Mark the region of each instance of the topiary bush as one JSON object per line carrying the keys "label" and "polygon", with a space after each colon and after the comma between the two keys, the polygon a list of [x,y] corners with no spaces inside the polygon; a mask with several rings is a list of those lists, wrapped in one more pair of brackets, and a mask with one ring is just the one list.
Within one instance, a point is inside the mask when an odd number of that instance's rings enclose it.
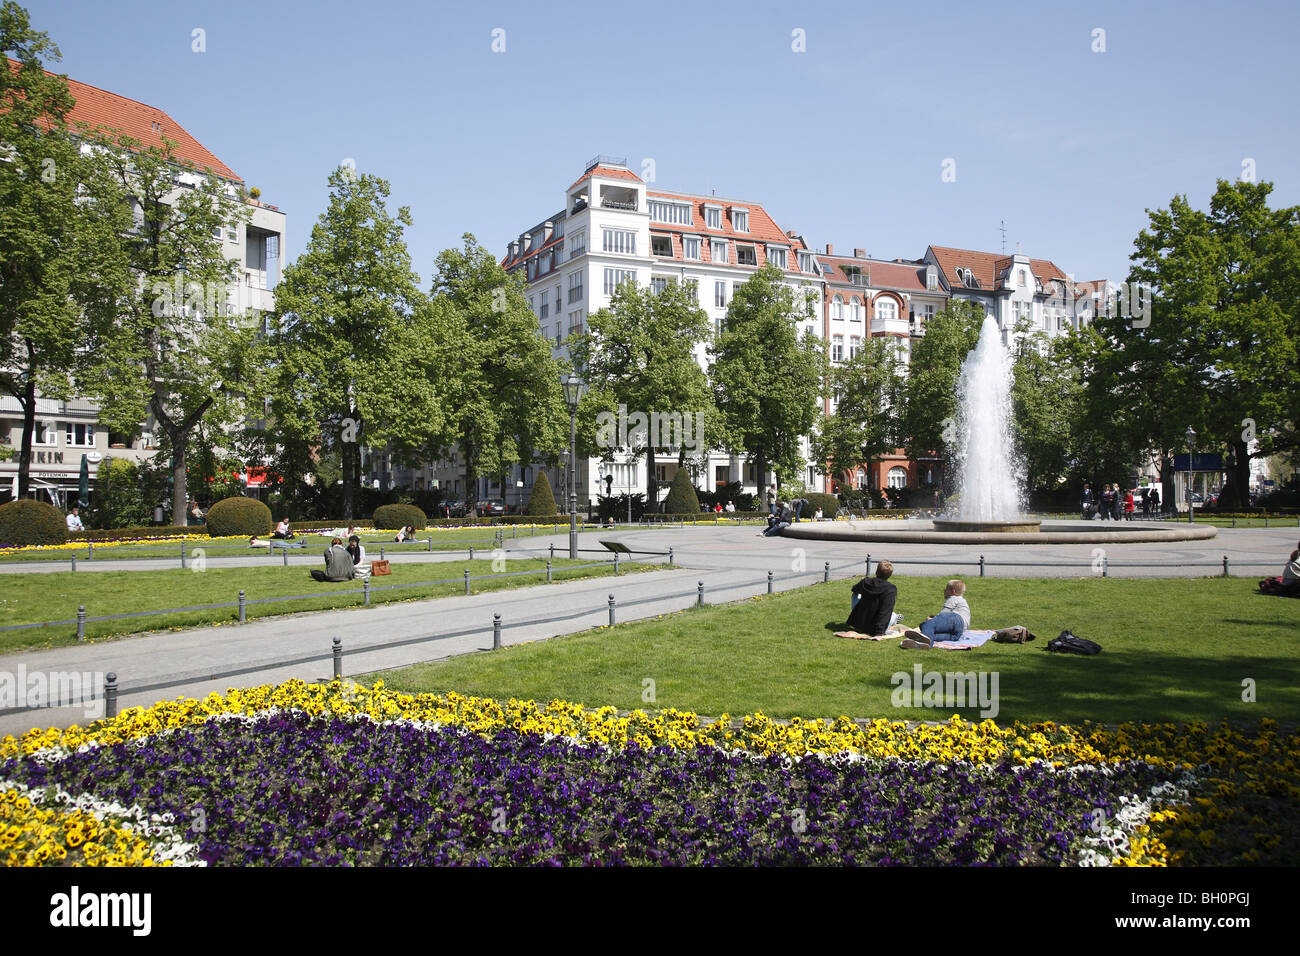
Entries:
{"label": "topiary bush", "polygon": [[680,468],[676,473],[665,501],[663,511],[668,514],[693,514],[700,513],[701,508],[695,487],[691,481],[687,468]]}
{"label": "topiary bush", "polygon": [[272,526],[272,517],[270,509],[264,504],[256,499],[241,496],[223,499],[213,504],[207,513],[206,524],[208,534],[212,537],[264,535],[270,533]]}
{"label": "topiary bush", "polygon": [[428,524],[428,518],[423,510],[411,504],[385,504],[374,509],[372,522],[375,528],[382,530],[397,530],[410,525],[417,531],[424,530]]}
{"label": "topiary bush", "polygon": [[18,546],[63,544],[67,539],[66,517],[60,510],[47,503],[31,499],[20,499],[0,505],[0,545]]}
{"label": "topiary bush", "polygon": [[552,489],[548,477],[544,471],[539,471],[533,485],[532,493],[523,514],[530,516],[542,516],[551,517],[557,515],[557,508]]}

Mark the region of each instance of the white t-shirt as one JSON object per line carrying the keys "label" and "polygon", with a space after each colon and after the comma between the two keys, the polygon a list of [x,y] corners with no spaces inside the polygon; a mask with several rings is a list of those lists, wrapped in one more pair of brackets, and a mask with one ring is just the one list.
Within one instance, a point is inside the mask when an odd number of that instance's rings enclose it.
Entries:
{"label": "white t-shirt", "polygon": [[84,530],[82,522],[78,515],[71,513],[66,516],[66,522],[67,530],[72,531],[80,531]]}

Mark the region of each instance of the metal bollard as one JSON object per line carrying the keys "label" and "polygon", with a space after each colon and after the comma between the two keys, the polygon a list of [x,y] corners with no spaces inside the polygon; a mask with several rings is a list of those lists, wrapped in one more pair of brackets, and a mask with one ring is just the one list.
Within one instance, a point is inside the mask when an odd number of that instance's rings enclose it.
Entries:
{"label": "metal bollard", "polygon": [[671,546],[668,553],[668,566],[671,568],[674,564],[674,550]]}
{"label": "metal bollard", "polygon": [[465,594],[468,595],[471,593],[470,580],[470,573],[468,569],[464,569],[464,582]]}
{"label": "metal bollard", "polygon": [[283,562],[283,566],[288,567],[288,558],[287,547],[282,549]]}
{"label": "metal bollard", "polygon": [[71,571],[76,572],[76,556],[74,553],[71,557]]}
{"label": "metal bollard", "polygon": [[1229,559],[1226,553],[1223,557],[1223,575],[1225,578],[1229,576]]}
{"label": "metal bollard", "polygon": [[871,575],[871,556],[869,552],[866,556],[866,572],[865,576],[869,578]]}
{"label": "metal bollard", "polygon": [[342,666],[342,643],[341,638],[336,636],[332,639],[333,649],[333,676],[336,680],[341,679],[343,675]]}
{"label": "metal bollard", "polygon": [[84,605],[79,605],[77,613],[77,640],[80,642],[85,640],[85,631],[86,613]]}
{"label": "metal bollard", "polygon": [[614,551],[614,569],[616,576],[619,572],[619,553]]}
{"label": "metal bollard", "polygon": [[471,561],[474,560],[474,549],[472,543],[469,548],[469,558]]}
{"label": "metal bollard", "polygon": [[829,561],[825,561],[824,568],[823,583],[828,583],[830,579],[830,565]]}
{"label": "metal bollard", "polygon": [[433,547],[433,539],[431,534],[428,540],[428,552],[432,553]]}
{"label": "metal bollard", "polygon": [[364,602],[365,606],[370,606],[370,588],[369,577],[363,578],[363,586]]}
{"label": "metal bollard", "polygon": [[499,612],[494,612],[493,629],[493,649],[501,649],[501,616]]}
{"label": "metal bollard", "polygon": [[93,560],[93,541],[88,541],[88,560]]}
{"label": "metal bollard", "polygon": [[246,604],[245,591],[241,588],[238,592],[238,620],[241,625],[246,622]]}
{"label": "metal bollard", "polygon": [[698,583],[698,606],[704,606],[704,584],[701,579]]}
{"label": "metal bollard", "polygon": [[979,557],[979,575],[981,578],[985,576],[985,557],[982,553]]}
{"label": "metal bollard", "polygon": [[380,553],[380,561],[385,560],[385,549],[381,546]]}
{"label": "metal bollard", "polygon": [[769,570],[767,573],[767,592],[769,595],[773,594],[773,572]]}
{"label": "metal bollard", "polygon": [[615,625],[616,621],[616,604],[614,595],[610,594],[608,598],[608,604],[609,624],[611,627]]}
{"label": "metal bollard", "polygon": [[547,559],[546,564],[547,583],[549,584],[552,583],[552,565],[550,559]]}
{"label": "metal bollard", "polygon": [[1108,556],[1104,555],[1102,557],[1102,577],[1108,577]]}
{"label": "metal bollard", "polygon": [[554,545],[552,542],[549,546],[549,555],[552,560],[554,557]]}
{"label": "metal bollard", "polygon": [[118,696],[117,675],[113,672],[109,672],[105,678],[104,692],[105,710],[105,719],[114,719],[117,715],[117,700]]}
{"label": "metal bollard", "polygon": [[181,568],[186,569],[186,550],[185,543],[183,540],[180,544],[180,550]]}
{"label": "metal bollard", "polygon": [[1269,517],[1267,512],[1265,512],[1264,517],[1264,527],[1267,528],[1269,527]]}

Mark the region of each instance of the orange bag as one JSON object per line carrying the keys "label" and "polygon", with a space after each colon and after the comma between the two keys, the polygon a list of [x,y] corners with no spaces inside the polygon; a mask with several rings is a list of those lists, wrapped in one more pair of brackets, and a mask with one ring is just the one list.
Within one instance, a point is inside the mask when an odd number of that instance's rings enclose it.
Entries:
{"label": "orange bag", "polygon": [[386,560],[374,560],[372,564],[371,572],[372,576],[391,575],[390,561]]}

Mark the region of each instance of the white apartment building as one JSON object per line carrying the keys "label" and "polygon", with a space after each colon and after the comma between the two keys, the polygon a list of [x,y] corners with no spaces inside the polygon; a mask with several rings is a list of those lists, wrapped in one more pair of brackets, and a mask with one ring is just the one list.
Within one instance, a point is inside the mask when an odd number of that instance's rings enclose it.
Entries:
{"label": "white apartment building", "polygon": [[[555,356],[566,356],[566,337],[584,329],[588,315],[608,306],[618,285],[629,281],[660,290],[671,280],[694,289],[699,305],[719,329],[736,289],[767,262],[779,266],[792,287],[813,294],[811,317],[799,327],[821,336],[822,284],[816,260],[801,236],[782,230],[760,203],[717,196],[660,190],[644,181],[620,158],[597,156],[565,191],[563,208],[511,241],[502,266],[525,275],[529,300],[544,335],[552,341]],[[577,485],[580,508],[600,495],[644,492],[646,461],[634,461],[623,448],[609,464],[594,458],[577,463]],[[713,450],[693,479],[698,489],[710,490],[738,480],[752,493],[766,484],[742,458]],[[536,468],[517,469],[504,495],[484,479],[481,496],[527,501]],[[656,452],[656,475],[661,500],[677,471],[677,450],[664,446]],[[632,411],[689,414],[691,409],[628,409]],[[560,502],[562,475],[550,474]],[[708,361],[703,343],[696,352],[702,366]],[[464,492],[454,483],[449,493],[458,497]],[[813,476],[821,470],[808,460]]]}
{"label": "white apartment building", "polygon": [[[279,278],[286,216],[280,210],[248,195],[244,181],[164,111],[69,78],[68,87],[76,101],[68,120],[117,129],[146,145],[161,145],[164,137],[174,142],[175,155],[189,168],[177,167],[175,181],[177,192],[198,185],[205,169],[220,178],[229,197],[242,199],[250,219],[218,230],[213,237],[221,240],[226,255],[238,264],[237,281],[226,291],[227,308],[254,321],[275,308],[273,290]],[[76,496],[82,455],[87,458],[93,491],[97,464],[107,456],[130,458],[137,462],[153,458],[158,446],[156,423],[151,415],[130,433],[110,432],[99,423],[99,407],[83,397],[65,401],[38,396],[31,471],[31,490],[36,496],[64,507]],[[15,397],[0,394],[0,435],[14,451],[9,459],[0,463],[0,501],[16,497],[18,487],[18,456],[22,435],[22,409]],[[254,487],[261,479],[260,470],[251,470],[248,478]]]}

